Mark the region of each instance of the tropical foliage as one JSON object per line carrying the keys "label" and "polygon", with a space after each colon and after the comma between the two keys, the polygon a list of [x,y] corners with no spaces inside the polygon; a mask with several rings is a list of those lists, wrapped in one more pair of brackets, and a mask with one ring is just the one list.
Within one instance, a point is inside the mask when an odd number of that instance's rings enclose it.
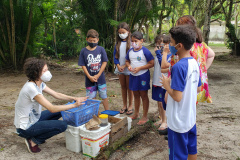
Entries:
{"label": "tropical foliage", "polygon": [[109,59],[108,70],[112,70],[113,66],[112,59],[112,54],[115,43],[115,39],[117,34],[116,27],[119,23],[125,21],[130,25],[132,31],[139,30],[144,34],[145,42],[152,42],[154,37],[160,33],[167,33],[170,28],[175,25],[175,21],[180,17],[187,14],[193,15],[197,19],[198,27],[202,29],[205,40],[208,42],[209,30],[210,21],[226,21],[228,41],[228,45],[232,50],[234,55],[238,55],[239,51],[238,25],[232,25],[230,21],[234,20],[238,23],[239,6],[239,1],[235,0],[156,0],[38,0],[0,0],[0,68],[9,68],[20,69],[26,57],[44,55],[48,57],[63,59],[67,58],[78,57],[80,51],[86,44],[85,40],[88,29],[94,29],[98,31],[100,35],[100,40],[99,44],[106,49]]}

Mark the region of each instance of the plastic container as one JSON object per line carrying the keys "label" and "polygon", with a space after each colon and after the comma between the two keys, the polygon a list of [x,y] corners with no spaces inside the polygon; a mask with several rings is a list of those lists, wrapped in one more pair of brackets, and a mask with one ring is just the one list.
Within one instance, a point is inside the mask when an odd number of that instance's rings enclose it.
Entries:
{"label": "plastic container", "polygon": [[80,132],[80,128],[79,130],[80,125],[79,127],[74,127],[70,125],[69,124],[65,132],[66,146],[67,149],[73,152],[80,153],[82,150],[81,138],[79,134]]}
{"label": "plastic container", "polygon": [[86,129],[85,125],[80,126],[80,134],[82,143],[82,147],[83,155],[90,157],[95,157],[98,155],[101,148],[107,146],[109,143],[109,134],[111,130],[111,126],[109,122],[108,125],[104,127],[101,127],[97,130],[93,130],[91,131]]}
{"label": "plastic container", "polygon": [[[67,122],[67,124],[73,126],[77,127],[86,123],[91,119],[93,118],[93,115],[98,115],[99,106],[101,102],[102,101],[97,100],[93,100],[89,99],[84,103],[86,104],[81,105],[78,107],[65,111],[61,111],[62,116],[63,120]],[[67,105],[72,103],[68,102]]]}
{"label": "plastic container", "polygon": [[119,111],[107,110],[103,111],[102,110],[101,114],[106,114],[110,116],[115,116],[120,113]]}
{"label": "plastic container", "polygon": [[[132,119],[129,117],[127,117],[128,123],[128,131],[130,131],[132,123]],[[117,115],[113,117],[124,119],[122,118],[126,118],[125,117],[121,117],[120,115]]]}
{"label": "plastic container", "polygon": [[109,125],[108,124],[108,115],[106,114],[101,114],[100,116],[99,114],[100,121],[101,119],[101,124],[100,125],[101,127]]}

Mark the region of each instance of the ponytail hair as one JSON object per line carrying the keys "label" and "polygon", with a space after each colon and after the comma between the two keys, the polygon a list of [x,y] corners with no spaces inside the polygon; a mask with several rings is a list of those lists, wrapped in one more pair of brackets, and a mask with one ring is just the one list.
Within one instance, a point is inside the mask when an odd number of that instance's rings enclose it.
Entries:
{"label": "ponytail hair", "polygon": [[116,45],[116,53],[115,58],[119,59],[120,55],[119,51],[120,49],[120,47],[122,40],[119,36],[118,34],[118,30],[122,28],[123,29],[127,30],[129,32],[128,35],[126,42],[127,40],[126,51],[126,52],[130,49],[131,45],[131,36],[130,29],[129,25],[125,22],[123,22],[119,24],[117,28],[117,32]]}

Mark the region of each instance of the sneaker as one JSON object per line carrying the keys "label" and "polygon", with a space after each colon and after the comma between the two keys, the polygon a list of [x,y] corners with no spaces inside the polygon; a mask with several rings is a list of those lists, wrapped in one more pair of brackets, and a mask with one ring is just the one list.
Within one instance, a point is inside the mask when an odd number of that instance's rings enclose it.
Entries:
{"label": "sneaker", "polygon": [[32,153],[37,153],[41,151],[41,149],[37,146],[39,145],[35,145],[34,147],[31,146],[30,139],[25,139],[25,143],[27,146],[29,152]]}

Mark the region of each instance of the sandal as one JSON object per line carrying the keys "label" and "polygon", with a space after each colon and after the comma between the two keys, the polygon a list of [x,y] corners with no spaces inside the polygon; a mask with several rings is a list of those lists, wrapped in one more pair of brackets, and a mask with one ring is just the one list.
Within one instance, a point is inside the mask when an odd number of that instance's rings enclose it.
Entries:
{"label": "sandal", "polygon": [[130,118],[133,120],[138,119],[139,119],[139,115],[138,117],[131,116]]}
{"label": "sandal", "polygon": [[121,109],[120,112],[120,114],[125,114],[123,113],[127,112],[127,109]]}
{"label": "sandal", "polygon": [[160,120],[156,121],[154,124],[155,127],[159,127],[162,123],[162,122],[161,118]]}
{"label": "sandal", "polygon": [[[167,123],[162,123],[161,126],[158,128],[158,131],[160,135],[167,135],[168,134],[168,127],[167,127]],[[165,124],[165,125],[164,124]],[[164,126],[163,125],[164,125]]]}
{"label": "sandal", "polygon": [[133,114],[134,109],[129,109],[131,110],[127,110],[126,114],[129,115]]}

